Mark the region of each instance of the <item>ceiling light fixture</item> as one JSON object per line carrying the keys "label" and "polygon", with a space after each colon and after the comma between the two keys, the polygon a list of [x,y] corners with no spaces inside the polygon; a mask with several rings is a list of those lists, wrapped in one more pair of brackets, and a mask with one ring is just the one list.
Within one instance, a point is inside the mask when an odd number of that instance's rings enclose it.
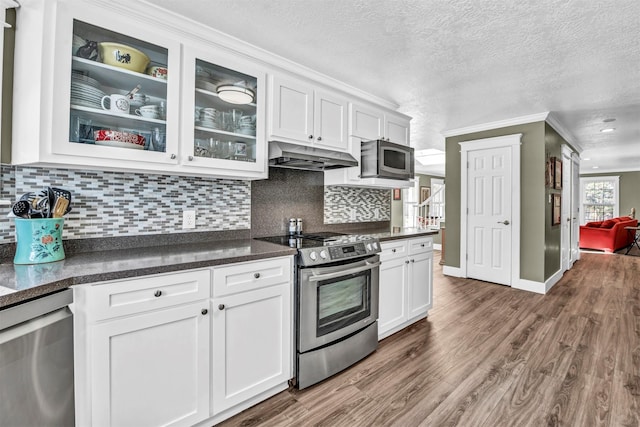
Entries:
{"label": "ceiling light fixture", "polygon": [[601,133],[609,133],[615,131],[615,128],[605,128],[600,130]]}
{"label": "ceiling light fixture", "polygon": [[221,99],[229,103],[236,104],[248,104],[254,102],[255,98],[255,95],[253,91],[245,86],[245,81],[230,85],[222,85],[217,87],[217,93],[220,98]]}

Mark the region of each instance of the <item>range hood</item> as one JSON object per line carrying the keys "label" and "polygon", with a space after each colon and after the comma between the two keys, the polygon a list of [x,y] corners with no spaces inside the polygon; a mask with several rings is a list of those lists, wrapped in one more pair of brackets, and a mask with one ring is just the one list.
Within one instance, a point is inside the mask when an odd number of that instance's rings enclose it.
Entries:
{"label": "range hood", "polygon": [[358,166],[358,162],[354,157],[347,153],[340,152],[288,143],[279,141],[271,141],[269,144],[269,166],[319,171]]}

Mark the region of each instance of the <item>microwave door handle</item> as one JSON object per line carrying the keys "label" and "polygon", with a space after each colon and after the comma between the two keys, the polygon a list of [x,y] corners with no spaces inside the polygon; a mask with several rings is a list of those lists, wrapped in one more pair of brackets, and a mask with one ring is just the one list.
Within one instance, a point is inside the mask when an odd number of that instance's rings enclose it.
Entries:
{"label": "microwave door handle", "polygon": [[358,273],[364,271],[375,268],[380,266],[382,264],[379,262],[371,263],[367,262],[367,265],[354,268],[333,273],[323,274],[318,275],[314,274],[308,278],[308,281],[313,282],[328,280],[341,277],[347,275]]}

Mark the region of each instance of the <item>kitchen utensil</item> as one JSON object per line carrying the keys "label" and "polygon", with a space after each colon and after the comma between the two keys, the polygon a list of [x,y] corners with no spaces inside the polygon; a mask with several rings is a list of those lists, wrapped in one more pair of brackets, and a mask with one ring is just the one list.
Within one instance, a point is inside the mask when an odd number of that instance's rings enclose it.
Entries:
{"label": "kitchen utensil", "polygon": [[55,218],[61,218],[67,211],[67,209],[69,205],[69,200],[64,197],[57,197],[55,205],[52,211],[52,217]]}
{"label": "kitchen utensil", "polygon": [[63,212],[63,214],[66,214],[70,209],[70,205],[72,200],[72,196],[70,191],[60,188],[52,187],[53,192],[56,196],[56,202],[54,206],[54,212],[55,210],[55,206],[59,205],[58,204],[58,200],[63,199],[65,199],[67,202]]}
{"label": "kitchen utensil", "polygon": [[13,214],[18,217],[25,218],[30,218],[31,208],[31,206],[29,202],[25,200],[20,200],[13,204],[12,210]]}
{"label": "kitchen utensil", "polygon": [[36,198],[36,194],[32,192],[27,192],[22,195],[19,200],[21,200],[28,201],[32,206]]}
{"label": "kitchen utensil", "polygon": [[141,73],[144,72],[151,59],[143,52],[133,47],[118,43],[108,42],[102,42],[97,44],[103,63],[113,66],[124,68],[132,71]]}
{"label": "kitchen utensil", "polygon": [[48,217],[49,209],[49,199],[48,194],[46,190],[44,190],[40,193],[44,195],[39,199],[35,208],[41,215],[41,217],[46,218]]}
{"label": "kitchen utensil", "polygon": [[133,96],[141,89],[141,85],[139,83],[137,86],[133,88],[130,92],[125,95],[128,99],[133,99]]}

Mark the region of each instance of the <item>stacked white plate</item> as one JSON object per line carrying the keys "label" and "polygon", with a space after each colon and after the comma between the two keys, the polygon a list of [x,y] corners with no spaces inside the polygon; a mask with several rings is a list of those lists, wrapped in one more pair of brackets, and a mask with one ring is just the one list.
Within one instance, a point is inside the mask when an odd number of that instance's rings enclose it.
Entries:
{"label": "stacked white plate", "polygon": [[100,83],[91,77],[84,75],[73,73],[71,83],[71,99],[70,101],[72,105],[76,105],[94,108],[101,108],[101,100],[107,94],[101,90]]}

